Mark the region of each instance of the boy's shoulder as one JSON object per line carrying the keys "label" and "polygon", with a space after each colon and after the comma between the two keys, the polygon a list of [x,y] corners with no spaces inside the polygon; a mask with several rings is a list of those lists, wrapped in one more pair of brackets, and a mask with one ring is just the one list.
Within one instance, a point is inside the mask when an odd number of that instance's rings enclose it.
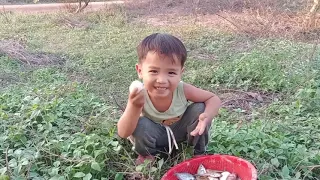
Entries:
{"label": "boy's shoulder", "polygon": [[212,97],[216,95],[215,94],[207,90],[205,90],[199,87],[197,87],[191,84],[183,82],[181,82],[181,86],[183,86],[183,90],[185,97],[189,100],[193,102],[203,102]]}

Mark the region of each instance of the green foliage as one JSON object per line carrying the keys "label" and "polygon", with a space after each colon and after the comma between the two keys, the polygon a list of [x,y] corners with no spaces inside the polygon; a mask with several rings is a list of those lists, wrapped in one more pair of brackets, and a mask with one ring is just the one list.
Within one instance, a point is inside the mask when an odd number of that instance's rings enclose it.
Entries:
{"label": "green foliage", "polygon": [[[244,45],[239,42],[247,40],[242,38],[233,38],[226,35],[221,38],[219,34],[207,37],[204,39],[200,38],[198,44],[192,42],[192,46],[195,50],[199,48],[205,53],[214,54],[217,60],[213,62],[197,63],[195,73],[191,73],[190,75],[193,80],[197,78],[197,84],[202,85],[209,85],[213,87],[220,86],[248,90],[256,89],[271,92],[284,92],[293,93],[300,87],[311,80],[309,78],[316,76],[317,70],[316,68],[305,55],[299,55],[298,53],[302,51],[307,53],[311,51],[311,46],[296,44],[289,44],[291,42],[274,40],[257,40],[250,43],[251,45],[243,50],[239,50]],[[241,47],[235,48],[234,46],[238,44]],[[211,50],[203,50],[207,48]]]}
{"label": "green foliage", "polygon": [[310,170],[305,166],[310,166],[320,163],[319,140],[319,129],[311,128],[312,127],[320,127],[319,118],[312,119],[308,119],[308,121],[313,123],[312,126],[303,122],[303,119],[296,119],[272,121],[262,119],[244,126],[237,130],[237,125],[233,125],[225,121],[217,120],[209,151],[215,153],[229,154],[242,157],[251,161],[257,168],[261,179],[279,178],[278,179],[287,178],[292,179],[297,175],[310,179],[319,175],[319,171],[310,172]]}
{"label": "green foliage", "polygon": [[[36,81],[34,87],[18,87],[10,88],[1,94],[0,98],[1,142],[0,148],[2,152],[8,152],[7,156],[12,175],[12,178],[23,178],[27,176],[38,179],[68,179],[72,177],[83,177],[89,179],[92,177],[110,177],[110,172],[102,170],[107,168],[106,163],[111,159],[115,158],[114,152],[118,152],[122,149],[114,134],[114,128],[108,113],[111,107],[105,104],[92,94],[88,92],[79,84],[64,81],[63,75],[44,70],[35,71],[34,76],[40,81]],[[4,158],[0,159],[2,165],[6,164]],[[2,175],[6,171],[2,168]]]}

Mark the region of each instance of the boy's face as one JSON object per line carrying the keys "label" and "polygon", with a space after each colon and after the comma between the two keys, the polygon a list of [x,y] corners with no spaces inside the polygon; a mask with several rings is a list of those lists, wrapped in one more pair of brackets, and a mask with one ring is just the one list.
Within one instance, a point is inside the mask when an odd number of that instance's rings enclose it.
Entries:
{"label": "boy's face", "polygon": [[146,57],[141,63],[136,65],[136,69],[140,79],[142,79],[144,84],[145,89],[148,91],[149,96],[156,98],[167,97],[171,95],[173,91],[177,88],[179,82],[180,82],[183,71],[181,64],[178,60],[173,61],[170,57],[153,52],[149,52]]}

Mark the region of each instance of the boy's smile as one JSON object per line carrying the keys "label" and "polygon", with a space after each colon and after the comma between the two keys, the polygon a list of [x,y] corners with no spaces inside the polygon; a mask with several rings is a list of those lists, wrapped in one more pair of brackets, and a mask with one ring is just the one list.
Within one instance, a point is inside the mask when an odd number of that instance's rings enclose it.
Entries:
{"label": "boy's smile", "polygon": [[155,99],[160,98],[164,98],[172,96],[173,91],[177,88],[178,84],[180,81],[183,70],[181,64],[177,59],[173,59],[168,56],[160,54],[160,55],[156,52],[148,52],[147,56],[141,63],[136,65],[136,69],[140,78],[143,80],[144,86],[148,93],[150,97]]}

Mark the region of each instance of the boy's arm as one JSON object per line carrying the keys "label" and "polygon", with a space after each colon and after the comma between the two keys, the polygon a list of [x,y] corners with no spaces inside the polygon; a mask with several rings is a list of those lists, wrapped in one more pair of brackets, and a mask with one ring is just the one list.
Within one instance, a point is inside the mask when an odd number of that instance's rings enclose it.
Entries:
{"label": "boy's arm", "polygon": [[137,125],[144,103],[144,94],[143,90],[136,94],[137,90],[136,88],[135,91],[130,94],[126,108],[124,112],[120,118],[117,124],[118,134],[121,138],[126,138],[131,135],[134,131]]}
{"label": "boy's arm", "polygon": [[[221,105],[221,101],[220,98],[213,93],[196,87],[191,85],[187,83],[184,83],[184,92],[187,99],[193,102],[204,102],[205,104],[205,111],[199,116],[199,120],[203,120],[205,122],[205,126],[206,125],[213,120],[214,117],[218,115],[219,109]],[[200,133],[201,132],[200,135],[202,134],[201,130],[199,129]]]}

